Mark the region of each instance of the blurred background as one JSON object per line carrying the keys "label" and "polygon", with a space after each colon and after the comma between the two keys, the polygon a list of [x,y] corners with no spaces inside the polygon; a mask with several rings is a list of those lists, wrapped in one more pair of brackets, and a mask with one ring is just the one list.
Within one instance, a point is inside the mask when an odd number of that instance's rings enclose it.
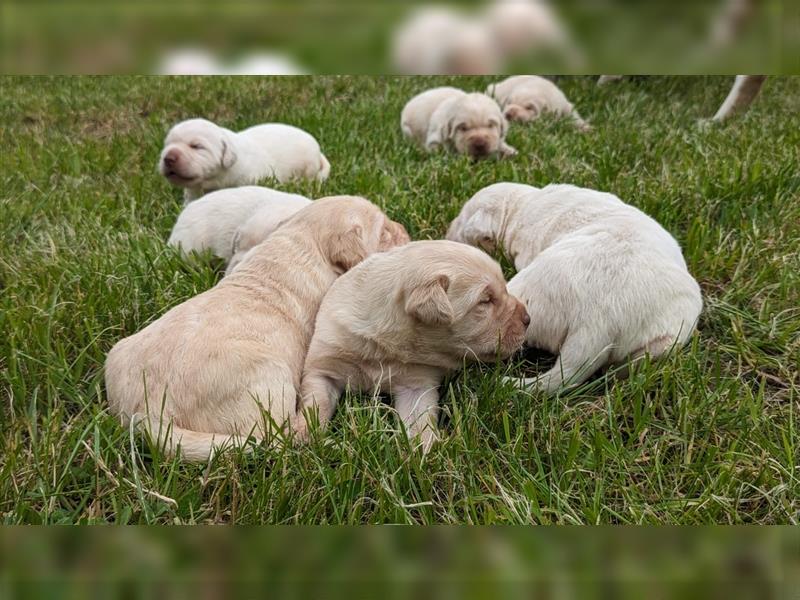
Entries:
{"label": "blurred background", "polygon": [[4,597],[90,598],[225,598],[236,592],[247,597],[340,598],[374,597],[377,592],[389,598],[447,598],[460,599],[529,598],[663,598],[667,599],[796,598],[800,577],[796,528],[488,528],[359,528],[336,527],[232,528],[197,527],[177,529],[139,528],[50,528],[7,528],[1,537],[0,590]]}
{"label": "blurred background", "polygon": [[800,72],[800,3],[792,0],[469,0],[434,2],[374,0],[237,0],[107,1],[75,0],[3,0],[2,11],[2,66],[4,73],[58,73],[267,74],[322,73],[492,74],[508,72],[573,73],[650,73],[681,74],[753,72],[772,74]]}

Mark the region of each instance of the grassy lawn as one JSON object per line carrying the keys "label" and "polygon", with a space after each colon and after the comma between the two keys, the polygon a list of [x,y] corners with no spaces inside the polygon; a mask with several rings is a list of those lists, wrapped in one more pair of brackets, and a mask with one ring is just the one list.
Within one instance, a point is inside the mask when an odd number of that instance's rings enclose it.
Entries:
{"label": "grassy lawn", "polygon": [[[427,156],[404,142],[399,131],[400,108],[413,93],[444,82],[480,90],[492,79],[470,78],[88,78],[0,79],[0,381],[0,517],[4,523],[705,523],[797,523],[800,519],[800,443],[796,425],[800,394],[800,78],[772,78],[748,116],[722,127],[698,128],[697,118],[712,115],[729,89],[730,77],[630,79],[598,90],[592,78],[564,79],[559,83],[596,131],[580,135],[565,121],[512,127],[508,141],[521,152],[511,160],[476,163],[454,156]],[[522,364],[474,365],[446,382],[443,392],[443,440],[426,459],[408,449],[390,409],[377,398],[344,398],[329,433],[308,446],[221,457],[204,466],[168,460],[106,413],[101,368],[113,343],[137,331],[175,305],[212,286],[222,274],[211,266],[186,264],[164,243],[181,206],[181,193],[156,174],[155,165],[164,135],[171,123],[201,115],[234,129],[268,121],[285,121],[314,133],[333,166],[327,183],[283,186],[316,197],[342,193],[364,195],[406,226],[414,239],[440,238],[464,202],[480,187],[503,180],[539,184],[565,182],[612,192],[654,217],[680,240],[691,272],[702,285],[706,306],[691,346],[660,363],[644,365],[625,381],[599,377],[579,389],[552,398],[512,390],[499,379]],[[544,368],[547,358],[529,355],[524,369]]]}

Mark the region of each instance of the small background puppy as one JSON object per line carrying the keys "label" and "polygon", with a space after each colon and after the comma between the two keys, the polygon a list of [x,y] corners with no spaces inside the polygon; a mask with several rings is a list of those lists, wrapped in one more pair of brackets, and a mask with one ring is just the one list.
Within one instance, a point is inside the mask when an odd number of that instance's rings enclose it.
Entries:
{"label": "small background puppy", "polygon": [[701,289],[689,273],[677,241],[653,219],[613,195],[568,185],[551,185],[541,189],[519,184],[501,183],[485,187],[466,203],[458,217],[453,221],[446,237],[490,250],[502,246],[520,272],[508,283],[509,292],[525,301],[531,320],[527,335],[527,344],[559,355],[555,367],[539,377],[521,380],[526,385],[534,385],[550,393],[567,384],[579,384],[606,365],[623,363],[646,354],[657,357],[689,340],[702,308]]}
{"label": "small background puppy", "polygon": [[207,192],[223,188],[255,184],[266,178],[273,178],[280,182],[304,178],[324,181],[329,175],[330,165],[313,136],[298,128],[283,124],[273,123],[255,126],[238,133],[226,129],[204,119],[191,119],[175,125],[167,134],[159,162],[159,171],[171,184],[185,188],[185,201],[195,200]]}
{"label": "small background puppy", "polygon": [[[375,255],[336,282],[326,296],[318,313],[315,331],[304,368],[301,411],[317,411],[320,424],[325,425],[333,415],[339,396],[346,389],[391,393],[398,413],[410,436],[420,436],[425,451],[435,439],[439,397],[437,389],[446,374],[459,368],[465,359],[490,361],[511,355],[521,346],[529,319],[521,302],[508,294],[499,265],[484,253],[468,246],[440,240],[414,242],[381,255]],[[298,433],[306,435],[306,426],[302,417],[298,422]]]}
{"label": "small background puppy", "polygon": [[551,81],[542,77],[531,75],[519,75],[510,77],[498,83],[492,84],[487,88],[487,94],[495,98],[501,107],[506,118],[510,121],[528,122],[537,119],[545,113],[551,113],[560,117],[571,117],[577,128],[583,131],[591,130],[591,126],[583,120],[561,90]]}
{"label": "small background puppy", "polygon": [[445,147],[474,158],[483,158],[496,154],[503,156],[514,155],[517,151],[505,142],[508,124],[496,101],[482,93],[467,93],[454,87],[439,87],[424,92],[412,98],[405,106],[401,115],[401,128],[404,135],[422,146],[429,152]]}
{"label": "small background puppy", "polygon": [[108,354],[105,369],[106,390],[110,409],[126,423],[139,422],[173,455],[180,445],[185,460],[206,460],[214,448],[231,443],[240,444],[249,433],[260,439],[295,416],[302,368],[320,302],[335,279],[371,254],[409,241],[401,225],[390,222],[377,207],[361,197],[335,197],[318,200],[297,213],[265,241],[254,249],[232,274],[211,289],[179,305],[136,334],[117,343]]}
{"label": "small background puppy", "polygon": [[178,217],[168,241],[169,246],[177,247],[185,254],[210,250],[212,254],[228,263],[235,253],[234,241],[242,225],[254,221],[247,229],[247,249],[262,241],[284,221],[312,202],[308,198],[263,187],[253,186],[245,186],[216,191],[186,205]]}

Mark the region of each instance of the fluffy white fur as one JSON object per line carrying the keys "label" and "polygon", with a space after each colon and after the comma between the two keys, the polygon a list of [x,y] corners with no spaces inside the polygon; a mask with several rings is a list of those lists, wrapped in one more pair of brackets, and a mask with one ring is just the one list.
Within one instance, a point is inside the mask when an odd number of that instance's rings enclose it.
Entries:
{"label": "fluffy white fur", "polygon": [[237,250],[233,241],[240,237],[243,226],[253,221],[252,225],[246,228],[248,249],[263,240],[283,222],[299,210],[312,202],[306,197],[257,186],[244,186],[215,191],[185,206],[178,217],[168,241],[169,246],[177,247],[185,254],[210,250],[213,254],[229,263]]}
{"label": "fluffy white fur", "polygon": [[702,306],[700,287],[688,271],[680,247],[674,238],[653,219],[611,194],[567,185],[550,185],[541,189],[521,184],[501,183],[483,188],[468,201],[450,227],[447,238],[492,250],[500,245],[519,270],[507,288],[526,303],[531,320],[527,333],[527,344],[559,355],[555,367],[539,377],[520,380],[525,385],[532,385],[548,392],[583,382],[601,367],[622,363],[646,354],[657,357],[687,342],[695,328]]}
{"label": "fluffy white fur", "polygon": [[444,147],[477,159],[497,154],[504,156],[516,154],[516,150],[505,142],[508,124],[495,100],[482,93],[467,93],[454,87],[438,87],[418,94],[406,104],[401,114],[401,128],[404,135],[431,152]]}
{"label": "fluffy white fur", "polygon": [[551,81],[542,77],[531,75],[511,76],[500,82],[490,85],[487,89],[487,94],[495,98],[501,107],[506,118],[510,121],[528,122],[537,119],[545,113],[550,113],[560,117],[570,117],[580,130],[586,131],[592,129],[580,116],[563,92]]}
{"label": "fluffy white fur", "polygon": [[273,178],[280,182],[304,178],[324,181],[329,175],[330,165],[313,136],[303,130],[289,125],[274,123],[255,126],[237,133],[203,119],[190,119],[174,126],[167,134],[158,167],[160,173],[174,185],[185,188],[185,200],[191,201],[210,191],[226,188],[255,184],[264,179]]}
{"label": "fluffy white fur", "polygon": [[[465,360],[495,360],[498,356],[507,357],[521,347],[529,320],[521,301],[508,294],[499,265],[483,252],[465,245],[441,240],[415,242],[369,259],[332,285],[321,306],[305,365],[301,388],[302,410],[316,412],[322,426],[331,419],[340,395],[346,389],[390,393],[397,411],[411,437],[418,436],[425,451],[436,438],[438,406],[438,387],[446,374],[460,368]],[[305,434],[305,420],[298,419],[298,433]]]}

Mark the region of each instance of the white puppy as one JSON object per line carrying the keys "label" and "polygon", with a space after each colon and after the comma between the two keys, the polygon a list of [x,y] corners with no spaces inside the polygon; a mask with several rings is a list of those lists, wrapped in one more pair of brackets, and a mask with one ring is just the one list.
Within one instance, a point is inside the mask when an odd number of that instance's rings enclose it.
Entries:
{"label": "white puppy", "polygon": [[314,319],[324,294],[336,278],[372,253],[409,241],[403,227],[388,220],[378,207],[359,197],[334,197],[321,199],[301,210],[260,245],[253,249],[235,272],[210,289],[178,305],[140,331],[116,344],[108,354],[105,369],[106,390],[110,409],[126,423],[140,423],[173,455],[179,446],[187,460],[206,460],[215,447],[243,441],[250,433],[260,440],[295,417],[303,363],[314,328]]}
{"label": "white puppy", "polygon": [[431,6],[418,9],[398,28],[393,38],[392,57],[394,67],[399,73],[422,75],[451,74],[474,75],[495,73],[502,70],[498,48],[492,33],[485,23],[445,6]]}
{"label": "white puppy", "polygon": [[[482,252],[465,245],[441,240],[414,242],[370,259],[339,279],[327,293],[317,316],[316,326],[305,364],[301,387],[302,411],[316,412],[323,427],[333,415],[339,396],[345,389],[391,393],[397,411],[411,437],[420,435],[424,451],[428,449],[436,436],[439,393],[437,389],[444,377],[462,366],[465,359],[492,361],[500,357],[508,357],[521,347],[529,320],[522,302],[508,294],[499,264]],[[298,433],[306,435],[305,421],[298,418]]]}
{"label": "white puppy", "polygon": [[555,367],[539,377],[522,381],[551,393],[563,385],[579,384],[605,365],[619,364],[646,354],[657,357],[689,340],[702,308],[701,290],[687,269],[681,250],[675,239],[654,220],[611,194],[567,185],[550,185],[542,189],[519,184],[501,183],[485,187],[469,200],[451,226],[446,237],[488,249],[501,245],[519,272],[508,284],[509,292],[523,299],[532,320],[527,333],[527,344],[559,355]]}
{"label": "white puppy", "polygon": [[213,255],[229,262],[237,250],[234,243],[241,228],[252,220],[254,224],[249,227],[248,249],[263,240],[283,222],[299,210],[312,202],[306,197],[257,186],[244,186],[236,188],[229,188],[210,193],[198,200],[187,205],[179,215],[168,241],[168,245],[179,248],[183,254],[210,250]]}
{"label": "white puppy", "polygon": [[485,20],[495,39],[504,58],[510,59],[528,56],[533,53],[547,50],[555,52],[570,65],[579,66],[584,62],[581,53],[573,44],[564,26],[548,2],[544,0],[493,0],[485,10]]}
{"label": "white puppy", "polygon": [[412,98],[405,106],[401,115],[401,128],[404,135],[422,146],[429,152],[444,147],[475,158],[482,158],[497,154],[504,156],[516,154],[517,151],[505,142],[508,124],[498,105],[492,98],[480,93],[467,93],[454,87],[439,87],[421,93]]}
{"label": "white puppy", "polygon": [[330,165],[313,136],[296,127],[277,123],[258,125],[237,133],[203,119],[190,119],[174,126],[167,134],[159,162],[159,172],[174,185],[185,188],[185,199],[189,202],[212,190],[255,184],[266,178],[273,178],[280,182],[303,178],[324,181],[329,175]]}
{"label": "white puppy", "polygon": [[504,112],[504,116],[510,121],[528,122],[536,119],[545,113],[550,113],[560,117],[570,117],[581,131],[587,131],[591,128],[580,116],[561,90],[551,81],[542,77],[531,75],[511,76],[499,83],[491,84],[487,89],[487,94],[495,98],[500,105]]}

